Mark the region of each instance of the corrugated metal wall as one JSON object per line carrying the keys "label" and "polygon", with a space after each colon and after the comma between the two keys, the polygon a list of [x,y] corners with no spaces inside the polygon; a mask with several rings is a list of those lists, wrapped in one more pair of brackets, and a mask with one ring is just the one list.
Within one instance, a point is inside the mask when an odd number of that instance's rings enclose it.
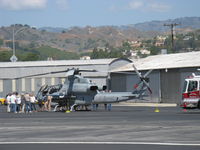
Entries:
{"label": "corrugated metal wall", "polygon": [[127,91],[126,86],[126,75],[124,74],[115,74],[113,73],[109,76],[111,76],[110,83],[111,91],[114,92],[120,92],[118,91],[123,92]]}
{"label": "corrugated metal wall", "polygon": [[161,102],[166,103],[166,102],[169,103],[179,103],[180,99],[181,89],[181,85],[180,70],[178,69],[170,69],[166,70],[161,70]]}
{"label": "corrugated metal wall", "polygon": [[153,70],[149,76],[149,84],[152,91],[152,93],[149,98],[150,101],[155,102],[159,102],[161,101],[160,96],[160,91],[161,93],[160,88],[160,70]]}

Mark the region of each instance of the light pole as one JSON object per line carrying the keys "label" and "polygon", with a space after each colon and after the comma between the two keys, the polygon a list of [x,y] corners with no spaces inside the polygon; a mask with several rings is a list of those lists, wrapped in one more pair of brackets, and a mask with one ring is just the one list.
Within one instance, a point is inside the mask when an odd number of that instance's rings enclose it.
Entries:
{"label": "light pole", "polygon": [[12,34],[13,48],[13,54],[10,59],[12,63],[13,62],[16,62],[18,60],[15,54],[15,50],[16,52],[15,47],[15,35],[25,29],[27,27],[23,27],[19,29],[16,31],[15,30],[15,25],[14,25],[12,30]]}

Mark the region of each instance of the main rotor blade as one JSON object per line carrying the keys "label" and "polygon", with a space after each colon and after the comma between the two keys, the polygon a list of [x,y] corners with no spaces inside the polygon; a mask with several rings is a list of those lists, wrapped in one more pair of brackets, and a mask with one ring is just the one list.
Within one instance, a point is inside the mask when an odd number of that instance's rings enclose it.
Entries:
{"label": "main rotor blade", "polygon": [[92,69],[94,70],[85,70],[81,69],[81,70],[73,68],[69,69],[60,71],[56,71],[43,73],[30,75],[24,76],[13,78],[2,78],[0,79],[7,80],[15,80],[24,78],[33,77],[45,75],[52,74],[63,73],[67,72],[67,76],[69,76],[77,74],[80,72],[97,72],[97,70]]}
{"label": "main rotor blade", "polygon": [[135,75],[137,73],[131,72],[126,72],[120,71],[118,72],[112,72],[110,73],[121,74],[128,74]]}
{"label": "main rotor blade", "polygon": [[78,69],[79,72],[99,72],[97,70],[93,69],[89,70],[89,69],[86,70],[82,69]]}
{"label": "main rotor blade", "polygon": [[152,91],[149,85],[145,80],[144,78],[143,81],[144,85],[145,84],[148,89],[150,93],[151,95],[152,93]]}
{"label": "main rotor blade", "polygon": [[133,65],[134,70],[139,77],[142,78],[142,76],[137,69],[133,63],[132,67]]}
{"label": "main rotor blade", "polygon": [[147,72],[145,74],[143,77],[145,78],[154,70],[152,69]]}
{"label": "main rotor blade", "polygon": [[54,74],[67,72],[69,70],[64,70],[60,71],[50,72],[38,74],[23,76],[15,78],[0,78],[5,80],[9,80],[16,79],[14,80],[25,78],[32,77],[45,75],[50,74]]}
{"label": "main rotor blade", "polygon": [[87,70],[76,68],[71,68],[73,69],[69,69],[68,73],[67,71],[67,76],[72,76],[78,74],[80,73],[78,72],[97,72],[97,70],[93,70],[95,69],[91,70],[87,69]]}

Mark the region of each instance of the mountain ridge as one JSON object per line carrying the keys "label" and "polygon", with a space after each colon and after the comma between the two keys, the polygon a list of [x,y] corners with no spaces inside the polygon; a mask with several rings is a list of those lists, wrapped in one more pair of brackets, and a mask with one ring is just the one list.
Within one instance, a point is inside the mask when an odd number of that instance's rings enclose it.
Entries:
{"label": "mountain ridge", "polygon": [[[44,46],[48,46],[62,50],[70,52],[81,52],[90,51],[98,47],[104,47],[109,44],[109,46],[116,47],[121,46],[122,42],[128,40],[132,41],[137,40],[149,39],[153,38],[158,35],[167,34],[163,32],[170,31],[169,27],[162,26],[166,23],[180,23],[182,24],[176,27],[182,30],[182,32],[186,32],[186,28],[196,29],[200,28],[200,17],[182,17],[184,18],[171,19],[163,21],[154,21],[143,23],[136,24],[132,25],[116,26],[104,26],[94,27],[90,26],[82,27],[58,28],[49,27],[45,28],[45,27],[37,29],[26,25],[17,24],[15,27],[16,31],[23,27],[26,27],[26,29],[16,35],[15,38],[18,43],[24,47],[28,46],[37,47]],[[11,45],[12,37],[12,32],[13,26],[7,27],[0,27],[0,38],[6,41],[10,41]]]}
{"label": "mountain ridge", "polygon": [[[162,25],[165,25],[163,24],[177,23],[180,25],[176,27],[179,28],[188,28],[199,29],[200,27],[200,17],[181,17],[179,18],[163,20],[156,20],[148,21],[140,23],[124,25],[116,26],[118,25],[107,25],[94,27],[92,28],[104,27],[108,27],[106,26],[112,27],[118,29],[125,30],[129,28],[134,28],[138,30],[145,31],[152,31],[165,32],[169,29]],[[41,30],[45,30],[51,32],[61,32],[66,30],[66,31],[71,29],[72,28],[78,28],[76,27],[78,26],[73,26],[68,28],[60,27],[42,27],[37,29]],[[83,27],[78,27],[79,28],[83,28],[90,27],[92,26],[87,26]]]}

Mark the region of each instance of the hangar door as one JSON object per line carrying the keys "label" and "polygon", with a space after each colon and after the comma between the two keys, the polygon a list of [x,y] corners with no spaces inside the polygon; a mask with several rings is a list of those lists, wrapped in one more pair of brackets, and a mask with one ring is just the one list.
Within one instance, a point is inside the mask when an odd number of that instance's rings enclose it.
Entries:
{"label": "hangar door", "polygon": [[180,73],[179,69],[168,69],[167,71],[165,70],[161,70],[161,102],[166,103],[178,103],[176,104],[180,103],[180,101],[181,87],[180,89],[181,81]]}
{"label": "hangar door", "polygon": [[126,92],[126,76],[127,75],[123,74],[112,73],[111,76],[110,85],[112,92]]}

